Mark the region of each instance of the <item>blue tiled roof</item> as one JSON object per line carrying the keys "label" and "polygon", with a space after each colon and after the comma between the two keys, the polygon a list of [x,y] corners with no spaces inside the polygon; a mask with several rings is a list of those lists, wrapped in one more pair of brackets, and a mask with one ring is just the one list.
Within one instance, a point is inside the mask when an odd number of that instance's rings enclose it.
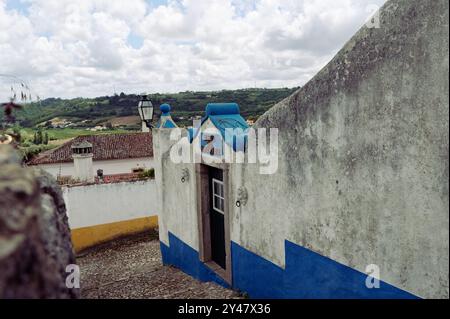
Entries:
{"label": "blue tiled roof", "polygon": [[170,115],[170,105],[166,103],[159,105],[159,109],[161,110],[161,116],[156,124],[156,128],[176,128],[177,126]]}
{"label": "blue tiled roof", "polygon": [[169,104],[165,103],[160,105],[161,116],[156,125],[156,128],[176,128],[177,126],[170,115],[170,112],[171,108]]}
{"label": "blue tiled roof", "polygon": [[240,114],[240,110],[238,104],[234,103],[208,103],[206,107],[205,116],[208,117],[212,115],[223,115]]}
{"label": "blue tiled roof", "polygon": [[[249,127],[244,118],[240,114],[239,106],[235,103],[209,103],[206,107],[205,116],[202,120],[202,125],[209,118],[214,125],[218,129],[226,143],[232,147],[234,151],[244,151],[245,144],[247,139],[247,132]],[[241,132],[234,131],[232,140],[228,140],[226,137],[226,129],[241,129]],[[189,133],[189,137],[191,142],[198,133],[198,128],[190,128]]]}
{"label": "blue tiled roof", "polygon": [[162,113],[162,115],[169,115],[171,108],[169,104],[165,103],[160,105],[160,110]]}
{"label": "blue tiled roof", "polygon": [[178,127],[176,125],[171,118],[171,117],[166,118],[168,119],[164,119],[162,116],[158,121],[156,125],[156,128],[174,128]]}
{"label": "blue tiled roof", "polygon": [[171,118],[170,118],[166,120],[163,124],[161,128],[174,128],[178,127],[176,125]]}

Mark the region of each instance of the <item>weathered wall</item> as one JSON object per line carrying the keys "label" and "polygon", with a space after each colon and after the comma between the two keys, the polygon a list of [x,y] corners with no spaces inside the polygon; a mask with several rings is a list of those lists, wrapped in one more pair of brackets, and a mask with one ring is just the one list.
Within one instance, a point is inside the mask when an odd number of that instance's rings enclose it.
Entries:
{"label": "weathered wall", "polygon": [[253,252],[281,266],[285,266],[285,239],[358,270],[364,272],[367,265],[375,264],[380,267],[382,280],[421,297],[448,297],[449,254],[448,147],[449,88],[448,73],[448,1],[397,0],[388,2],[381,11],[381,25],[379,29],[362,28],[345,46],[327,66],[299,91],[274,107],[261,117],[254,127],[279,128],[279,169],[275,175],[260,175],[256,166],[234,167],[234,190],[241,184],[248,188],[249,200],[245,207],[235,208],[232,218],[232,240]]}
{"label": "weathered wall", "polygon": [[[108,175],[126,173],[131,173],[133,168],[142,167],[147,169],[154,168],[154,162],[153,158],[136,158],[134,159],[117,160],[97,161],[93,161],[93,165],[94,175],[95,175],[98,169],[103,169],[104,175]],[[39,165],[39,167],[43,169],[55,177],[59,174],[62,176],[73,176],[75,172],[73,162],[68,163],[52,164],[47,164]]]}
{"label": "weathered wall", "polygon": [[[155,173],[156,181],[158,188],[158,197],[159,201],[158,213],[159,231],[160,241],[169,246],[168,230],[175,233],[181,240],[197,250],[199,244],[197,231],[198,227],[197,215],[196,192],[195,169],[194,164],[176,164],[171,161],[170,156],[170,147],[175,142],[170,140],[170,129],[153,129],[153,135],[154,155],[156,159],[162,157],[162,161],[156,161]],[[184,183],[181,182],[182,173],[183,169],[189,169],[189,180]]]}
{"label": "weathered wall", "polygon": [[[312,80],[290,97],[275,106],[259,119],[254,127],[279,128],[279,169],[274,175],[261,175],[257,164],[232,164],[230,168],[231,191],[229,195],[233,286],[257,297],[323,298],[443,298],[448,297],[449,252],[448,147],[449,86],[448,75],[448,1],[391,0],[381,9],[380,28],[369,29],[364,26]],[[173,143],[161,129],[154,142],[156,165],[156,180],[160,190],[159,226],[164,259],[202,280],[215,280],[198,260],[199,241],[194,168],[193,164],[174,164],[169,158],[169,149]],[[367,266],[373,264],[380,268],[381,289],[368,289],[365,284]],[[236,207],[237,189],[242,186],[249,192],[246,206]],[[180,182],[183,167],[187,168],[191,177],[189,183]]]}
{"label": "weathered wall", "polygon": [[142,180],[144,181],[125,182],[105,184],[97,184],[69,187],[67,186],[63,187],[63,194],[67,209],[69,220],[69,224],[72,230],[72,236],[75,248],[78,251],[82,249],[117,237],[131,234],[150,229],[157,226],[157,195],[156,184],[154,180]]}
{"label": "weathered wall", "polygon": [[5,298],[75,298],[79,296],[79,289],[67,289],[66,284],[66,265],[75,264],[75,258],[73,253],[65,206],[60,189],[52,177],[39,170],[21,167],[17,153],[8,145],[0,146],[0,299]]}

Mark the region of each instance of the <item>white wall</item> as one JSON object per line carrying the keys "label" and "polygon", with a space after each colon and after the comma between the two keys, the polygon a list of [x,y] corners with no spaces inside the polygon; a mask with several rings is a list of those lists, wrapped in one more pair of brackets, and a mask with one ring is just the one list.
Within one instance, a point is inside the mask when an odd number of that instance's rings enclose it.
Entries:
{"label": "white wall", "polygon": [[[284,243],[286,239],[362,272],[371,264],[378,264],[382,280],[421,297],[434,298],[448,298],[449,251],[448,134],[449,99],[448,90],[448,1],[427,2],[410,0],[387,2],[387,9],[382,11],[383,27],[375,30],[363,29],[318,75],[291,97],[275,106],[259,119],[254,127],[279,128],[279,169],[274,175],[260,175],[257,164],[231,165],[230,223],[232,241],[280,266],[285,267]],[[198,240],[195,209],[195,200],[186,201],[191,191],[179,183],[179,174],[184,165],[172,163],[162,151],[162,184],[164,194],[159,222],[164,224],[164,231],[170,231],[196,249]],[[248,203],[238,208],[234,205],[237,188],[242,185],[248,190]],[[412,19],[408,14],[419,8],[421,13]]]}
{"label": "white wall", "polygon": [[[168,234],[168,230],[194,249],[198,250],[198,234],[196,202],[196,186],[194,164],[175,164],[171,161],[169,153],[170,146],[175,142],[170,140],[170,129],[153,129],[153,136],[154,154],[155,158],[163,157],[164,161],[157,161],[155,169],[155,179],[158,186],[158,215],[159,233],[160,241],[169,246]],[[184,183],[181,180],[183,169],[189,169],[189,180]],[[186,138],[185,142],[189,144]]]}
{"label": "white wall", "polygon": [[[93,165],[94,175],[96,175],[97,169],[103,169],[104,175],[108,175],[126,173],[131,173],[133,168],[142,167],[146,169],[154,168],[154,158],[130,158],[132,159],[115,160],[93,161]],[[73,176],[75,172],[73,161],[69,163],[48,164],[38,165],[38,166],[54,176],[55,177],[60,174],[63,176]]]}
{"label": "white wall", "polygon": [[157,192],[155,180],[143,180],[145,181],[128,182],[105,184],[100,184],[70,187],[66,186],[62,188],[68,216],[71,229],[98,225],[129,220],[157,215]]}
{"label": "white wall", "polygon": [[75,170],[74,178],[79,180],[82,181],[90,182],[94,182],[94,174],[93,165],[92,154],[78,154],[74,155],[74,172]]}

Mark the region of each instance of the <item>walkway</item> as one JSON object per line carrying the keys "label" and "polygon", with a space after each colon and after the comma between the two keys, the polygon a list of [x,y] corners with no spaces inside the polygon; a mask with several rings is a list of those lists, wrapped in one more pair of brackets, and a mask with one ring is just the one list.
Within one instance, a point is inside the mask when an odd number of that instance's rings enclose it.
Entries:
{"label": "walkway", "polygon": [[82,298],[194,298],[239,298],[237,293],[213,283],[202,283],[175,268],[162,265],[158,240],[141,235],[133,238],[119,240],[96,248],[76,258],[81,270]]}

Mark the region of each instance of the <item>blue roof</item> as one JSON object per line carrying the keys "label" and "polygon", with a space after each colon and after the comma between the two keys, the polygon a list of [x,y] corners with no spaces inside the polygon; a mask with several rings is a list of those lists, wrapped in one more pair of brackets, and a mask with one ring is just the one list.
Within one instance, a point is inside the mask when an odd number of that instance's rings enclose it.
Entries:
{"label": "blue roof", "polygon": [[205,116],[208,117],[212,115],[223,115],[240,114],[240,110],[238,104],[234,103],[208,103],[206,107]]}
{"label": "blue roof", "polygon": [[162,114],[156,125],[156,128],[175,128],[177,127],[170,115],[166,115]]}
{"label": "blue roof", "polygon": [[170,112],[171,108],[169,104],[165,103],[160,105],[160,110],[162,113],[162,115],[168,115]]}
{"label": "blue roof", "polygon": [[175,128],[177,127],[173,121],[172,119],[169,119],[165,121],[162,127],[163,128]]}
{"label": "blue roof", "polygon": [[[240,110],[238,104],[234,103],[209,103],[206,107],[205,116],[202,120],[202,125],[209,118],[214,125],[218,129],[226,143],[231,146],[232,146],[234,151],[244,151],[245,146],[247,139],[247,134],[249,127],[244,118],[240,114]],[[189,133],[189,137],[191,142],[198,133],[198,128],[190,128]],[[226,129],[234,129],[232,139],[227,138],[226,133]],[[235,129],[241,129],[241,131],[237,130]]]}
{"label": "blue roof", "polygon": [[171,106],[166,103],[164,103],[160,105],[160,109],[162,113],[161,116],[156,125],[157,128],[175,128],[177,127],[170,115]]}

